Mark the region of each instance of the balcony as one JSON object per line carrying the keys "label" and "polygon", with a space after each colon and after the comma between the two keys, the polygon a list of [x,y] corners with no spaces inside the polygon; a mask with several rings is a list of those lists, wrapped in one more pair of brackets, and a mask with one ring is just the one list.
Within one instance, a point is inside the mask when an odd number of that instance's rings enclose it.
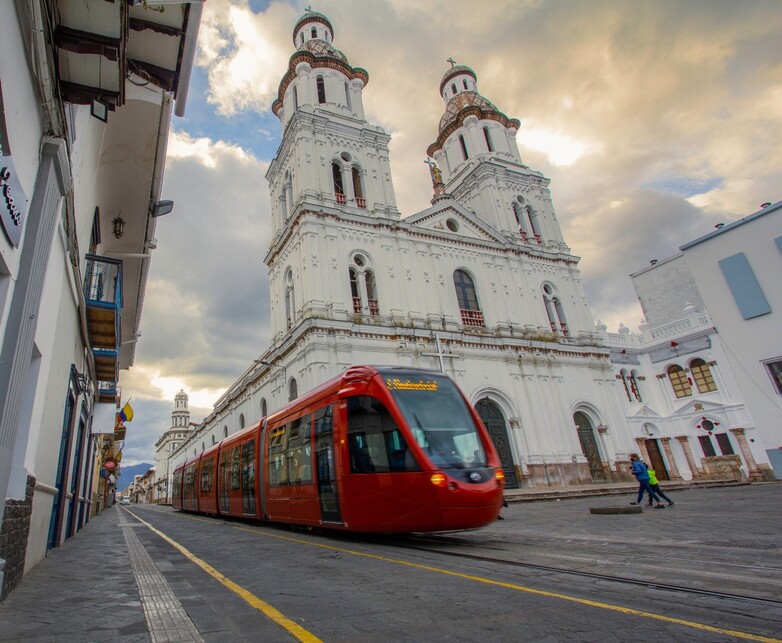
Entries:
{"label": "balcony", "polygon": [[366,198],[356,197],[356,202],[358,207],[362,209],[366,209]]}
{"label": "balcony", "polygon": [[336,194],[336,201],[337,203],[342,205],[346,204],[347,200],[347,196],[345,194],[337,193]]}
{"label": "balcony", "polygon": [[461,320],[464,326],[479,327],[483,327],[485,324],[482,312],[478,310],[470,310],[460,309]]}
{"label": "balcony", "polygon": [[118,379],[118,364],[121,335],[122,283],[122,261],[93,255],[88,255],[85,273],[84,293],[90,342],[95,361],[98,384],[98,401],[110,403],[116,401],[116,386]]}

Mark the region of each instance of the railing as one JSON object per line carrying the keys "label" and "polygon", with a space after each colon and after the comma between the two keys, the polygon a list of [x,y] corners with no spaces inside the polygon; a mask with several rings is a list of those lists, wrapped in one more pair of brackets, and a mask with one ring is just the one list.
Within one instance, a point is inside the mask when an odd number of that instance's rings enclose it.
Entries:
{"label": "railing", "polygon": [[360,197],[356,197],[356,202],[358,207],[364,209],[366,209],[366,199]]}
{"label": "railing", "polygon": [[339,204],[346,204],[347,200],[347,196],[345,194],[337,193],[336,194],[336,202]]}
{"label": "railing", "polygon": [[115,307],[120,311],[122,304],[122,261],[93,255],[87,255],[87,261],[84,288],[84,296],[88,304],[96,304],[107,307]]}
{"label": "railing", "polygon": [[379,310],[378,301],[375,299],[369,299],[368,302],[370,315],[377,315],[379,314]]}
{"label": "railing", "polygon": [[558,328],[556,322],[550,322],[551,329],[555,334],[559,334],[567,338],[569,335],[567,324],[563,323],[560,323]]}
{"label": "railing", "polygon": [[477,310],[468,310],[460,309],[460,312],[462,323],[466,326],[480,327],[484,326],[484,318],[482,312]]}
{"label": "railing", "polygon": [[353,297],[353,309],[354,313],[359,314],[361,313],[361,298],[359,297]]}

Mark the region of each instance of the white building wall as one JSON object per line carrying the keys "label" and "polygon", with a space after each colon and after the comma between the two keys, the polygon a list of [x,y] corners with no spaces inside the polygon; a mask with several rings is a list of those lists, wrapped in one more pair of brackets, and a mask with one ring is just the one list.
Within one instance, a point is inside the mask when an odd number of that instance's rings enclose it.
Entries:
{"label": "white building wall", "polygon": [[[775,467],[778,476],[782,476],[782,458],[778,458],[782,442],[782,395],[776,390],[764,365],[767,360],[782,359],[782,334],[778,331],[782,326],[782,252],[778,240],[782,235],[782,201],[681,247],[684,257],[705,303],[719,330],[732,370],[743,375],[738,380],[742,395],[752,413],[753,418],[767,448],[776,456]],[[771,312],[748,319],[743,317],[719,265],[720,260],[744,252]]]}

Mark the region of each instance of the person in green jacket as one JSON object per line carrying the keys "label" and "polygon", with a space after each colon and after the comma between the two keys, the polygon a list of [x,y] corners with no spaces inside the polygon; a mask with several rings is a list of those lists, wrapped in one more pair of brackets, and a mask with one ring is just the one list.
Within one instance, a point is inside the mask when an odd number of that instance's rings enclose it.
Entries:
{"label": "person in green jacket", "polygon": [[[667,501],[669,507],[674,505],[674,503],[661,489],[655,471],[647,467],[647,471],[649,476],[649,484],[650,486],[657,496]],[[652,506],[652,497],[650,494],[649,499],[648,506]]]}

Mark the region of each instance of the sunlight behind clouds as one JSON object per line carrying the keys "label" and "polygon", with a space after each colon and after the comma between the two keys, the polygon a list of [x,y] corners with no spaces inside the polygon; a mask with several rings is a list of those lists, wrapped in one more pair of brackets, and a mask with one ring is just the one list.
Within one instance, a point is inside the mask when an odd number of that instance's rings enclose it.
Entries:
{"label": "sunlight behind clouds", "polygon": [[599,144],[576,139],[559,132],[552,131],[541,127],[528,127],[523,124],[517,136],[517,140],[520,147],[536,150],[545,154],[551,164],[555,166],[570,166],[588,154],[594,154],[602,152],[603,146]]}
{"label": "sunlight behind clouds", "polygon": [[157,374],[150,379],[151,384],[156,387],[161,391],[161,399],[168,400],[173,400],[175,395],[181,390],[185,390],[189,397],[189,405],[193,407],[204,408],[211,408],[216,401],[226,392],[227,388],[213,389],[200,389],[194,390],[184,387],[182,379],[169,376],[168,377]]}

